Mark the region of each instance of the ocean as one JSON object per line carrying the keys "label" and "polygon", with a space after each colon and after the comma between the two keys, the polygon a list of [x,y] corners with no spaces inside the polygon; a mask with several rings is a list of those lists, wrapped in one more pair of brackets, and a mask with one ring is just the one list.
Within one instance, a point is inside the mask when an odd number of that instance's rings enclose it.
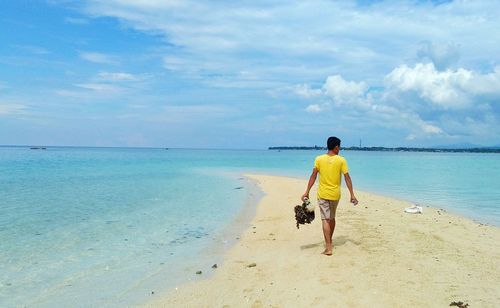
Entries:
{"label": "ocean", "polygon": [[[282,175],[307,179],[312,169],[314,157],[322,153],[317,151],[220,150],[50,147],[45,150],[31,150],[27,147],[0,147],[0,301],[4,307],[21,306],[56,307],[71,306],[118,306],[139,304],[164,291],[190,280],[212,274],[211,265],[221,261],[221,252],[229,247],[249,222],[245,219],[259,195],[255,186],[241,175],[246,172]],[[364,152],[346,151],[340,153],[347,158],[355,189],[359,189],[411,201],[420,205],[436,207],[486,223],[500,225],[500,154],[380,152]],[[297,191],[297,205],[303,192]],[[195,275],[196,270],[203,270],[202,275]],[[289,217],[293,225],[292,209]]]}

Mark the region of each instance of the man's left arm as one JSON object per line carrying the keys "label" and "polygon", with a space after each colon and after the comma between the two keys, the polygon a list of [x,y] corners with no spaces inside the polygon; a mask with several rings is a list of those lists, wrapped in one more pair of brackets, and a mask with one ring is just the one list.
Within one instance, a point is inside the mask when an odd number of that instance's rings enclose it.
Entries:
{"label": "man's left arm", "polygon": [[344,173],[344,175],[345,181],[350,193],[350,202],[354,204],[352,205],[357,205],[358,203],[358,201],[354,194],[354,192],[351,178],[348,172],[346,173]]}

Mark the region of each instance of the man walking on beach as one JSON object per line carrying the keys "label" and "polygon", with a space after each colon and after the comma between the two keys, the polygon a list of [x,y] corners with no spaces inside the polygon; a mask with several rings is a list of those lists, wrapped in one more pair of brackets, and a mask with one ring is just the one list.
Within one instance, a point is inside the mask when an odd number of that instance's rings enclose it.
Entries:
{"label": "man walking on beach", "polygon": [[330,256],[333,249],[332,238],[335,227],[335,215],[341,193],[341,174],[344,175],[345,181],[350,193],[350,202],[357,206],[358,201],[355,197],[350,176],[348,172],[348,167],[345,158],[339,155],[341,139],[335,137],[329,137],[327,141],[328,153],[316,157],[313,170],[309,180],[307,188],[301,199],[309,198],[309,193],[316,180],[318,172],[320,174],[318,191],[317,195],[322,221],[322,225],[325,242],[325,249],[323,254]]}

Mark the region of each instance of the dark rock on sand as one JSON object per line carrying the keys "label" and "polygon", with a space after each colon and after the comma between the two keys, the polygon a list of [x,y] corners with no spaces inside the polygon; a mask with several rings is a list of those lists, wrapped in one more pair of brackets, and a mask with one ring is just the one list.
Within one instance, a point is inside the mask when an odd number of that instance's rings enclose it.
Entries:
{"label": "dark rock on sand", "polygon": [[461,301],[456,301],[458,302],[452,301],[454,302],[451,302],[449,306],[456,306],[460,308],[466,308],[470,305],[467,303],[465,303]]}
{"label": "dark rock on sand", "polygon": [[218,267],[218,265],[217,264],[213,264],[212,267],[214,269]]}
{"label": "dark rock on sand", "polygon": [[255,267],[256,267],[256,263],[251,263],[247,265],[248,268]]}
{"label": "dark rock on sand", "polygon": [[203,273],[201,272],[203,271],[199,270],[195,273],[199,275]]}

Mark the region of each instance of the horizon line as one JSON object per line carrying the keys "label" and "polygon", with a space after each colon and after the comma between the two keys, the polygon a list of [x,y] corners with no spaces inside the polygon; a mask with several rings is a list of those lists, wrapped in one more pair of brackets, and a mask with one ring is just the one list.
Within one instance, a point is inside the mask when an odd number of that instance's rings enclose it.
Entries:
{"label": "horizon line", "polygon": [[[49,148],[47,147],[58,148],[100,148],[104,149],[108,148],[113,149],[142,149],[183,150],[269,150],[272,148],[314,148],[325,149],[327,146],[316,146],[318,145],[310,146],[269,146],[265,148],[209,148],[195,147],[191,148],[187,147],[169,147],[147,146],[98,146],[76,145],[25,145],[18,145],[0,144],[0,147],[6,148],[7,147],[16,147],[20,148],[27,147],[42,147]],[[448,148],[445,146],[427,146],[429,147],[421,146],[372,146],[364,146],[360,147],[356,145],[342,147],[343,149],[350,148],[404,148],[427,149],[455,149],[459,150],[464,149],[500,148],[500,145],[492,145],[486,146],[482,145],[478,146],[460,147],[454,147]]]}

